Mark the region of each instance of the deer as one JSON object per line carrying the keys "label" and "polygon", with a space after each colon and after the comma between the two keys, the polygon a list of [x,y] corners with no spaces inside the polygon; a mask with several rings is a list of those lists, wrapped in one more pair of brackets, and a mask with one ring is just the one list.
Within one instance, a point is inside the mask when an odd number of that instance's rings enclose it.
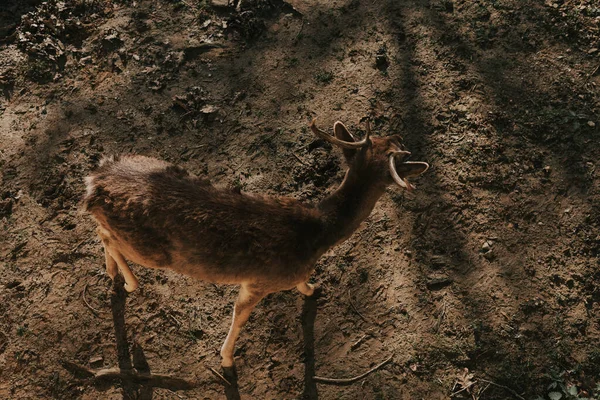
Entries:
{"label": "deer", "polygon": [[290,197],[269,196],[215,187],[205,178],[195,176],[180,167],[165,161],[140,155],[126,155],[102,158],[98,168],[85,179],[87,189],[83,201],[84,210],[91,214],[97,225],[96,231],[103,245],[107,275],[114,280],[119,272],[123,275],[125,291],[132,292],[138,288],[138,280],[128,265],[128,261],[149,268],[166,269],[211,283],[240,285],[230,328],[220,351],[222,368],[233,367],[235,343],[255,306],[268,294],[295,288],[304,296],[313,296],[316,286],[309,281],[318,260],[327,250],[349,238],[371,212],[388,187],[394,183],[411,192],[416,187],[408,180],[425,172],[430,166],[425,162],[409,161],[411,153],[405,149],[400,136],[372,137],[368,119],[365,137],[358,141],[340,120],[334,123],[332,135],[318,128],[314,118],[309,127],[316,136],[342,149],[347,166],[344,179],[339,187],[320,201],[313,203],[305,203]]}

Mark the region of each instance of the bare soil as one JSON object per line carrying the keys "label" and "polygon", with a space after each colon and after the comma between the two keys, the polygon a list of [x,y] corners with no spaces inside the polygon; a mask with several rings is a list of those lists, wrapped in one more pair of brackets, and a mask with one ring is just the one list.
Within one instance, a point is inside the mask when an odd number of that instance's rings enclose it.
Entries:
{"label": "bare soil", "polygon": [[[30,1],[3,0],[0,15],[0,399],[220,399],[445,399],[600,398],[600,169],[596,169],[600,155],[600,6],[596,0],[380,0],[250,0],[228,7],[197,0],[100,0]],[[349,240],[327,253],[319,262],[313,280],[323,288],[320,298],[305,300],[296,290],[270,295],[258,305],[237,344],[237,386],[227,388],[207,367],[220,370],[218,351],[227,332],[237,288],[196,281],[180,275],[133,266],[142,287],[127,297],[120,325],[111,281],[104,273],[102,249],[90,218],[79,210],[84,178],[103,155],[129,152],[159,157],[210,179],[216,185],[316,201],[339,184],[344,172],[342,153],[312,136],[306,126],[316,116],[324,129],[340,119],[361,136],[367,117],[379,135],[401,134],[414,159],[430,162],[432,168],[418,180],[414,194],[391,187],[366,222]],[[190,390],[117,380],[99,383],[65,367],[69,362],[94,369],[126,366],[130,348],[136,368],[197,382]],[[347,387],[316,383],[311,376],[346,378],[363,373],[393,354],[392,362]]]}

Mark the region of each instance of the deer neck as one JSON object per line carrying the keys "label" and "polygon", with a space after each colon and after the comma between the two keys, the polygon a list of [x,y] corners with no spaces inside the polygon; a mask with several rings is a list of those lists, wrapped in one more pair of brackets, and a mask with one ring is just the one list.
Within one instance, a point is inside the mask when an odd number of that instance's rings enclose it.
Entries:
{"label": "deer neck", "polygon": [[376,182],[375,183],[353,171],[349,170],[346,175],[343,182],[337,190],[319,203],[318,208],[322,212],[325,227],[323,240],[328,246],[332,246],[348,238],[371,213],[376,203],[385,191],[385,186]]}

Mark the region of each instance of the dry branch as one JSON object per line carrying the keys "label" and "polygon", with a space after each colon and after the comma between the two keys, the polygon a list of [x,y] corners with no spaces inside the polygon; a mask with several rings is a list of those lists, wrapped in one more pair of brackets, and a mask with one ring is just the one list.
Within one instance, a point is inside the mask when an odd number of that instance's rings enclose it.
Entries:
{"label": "dry branch", "polygon": [[142,373],[134,369],[130,370],[126,370],[118,368],[110,368],[98,370],[93,370],[83,366],[67,361],[61,361],[62,366],[76,377],[88,379],[92,378],[96,381],[105,381],[118,379],[124,381],[172,390],[187,390],[192,389],[198,386],[198,382],[185,380],[185,379],[173,377],[169,375],[148,373]]}
{"label": "dry branch", "polygon": [[90,305],[86,298],[86,294],[88,286],[88,284],[86,283],[82,292],[82,298],[85,305],[97,316],[101,314],[107,314],[107,312],[105,311],[101,311],[96,309]]}
{"label": "dry branch", "polygon": [[207,367],[212,373],[227,385],[230,386],[232,385],[225,377],[213,368],[211,367]]}
{"label": "dry branch", "polygon": [[326,384],[339,385],[348,385],[358,381],[381,368],[387,364],[391,361],[394,355],[393,354],[382,362],[368,371],[360,375],[350,378],[330,378],[315,376],[313,378],[314,382]]}
{"label": "dry branch", "polygon": [[525,400],[525,398],[521,396],[516,392],[512,389],[506,386],[498,384],[494,382],[483,379],[480,379],[481,382],[484,382],[497,387],[504,389],[508,391],[514,396],[520,400]]}

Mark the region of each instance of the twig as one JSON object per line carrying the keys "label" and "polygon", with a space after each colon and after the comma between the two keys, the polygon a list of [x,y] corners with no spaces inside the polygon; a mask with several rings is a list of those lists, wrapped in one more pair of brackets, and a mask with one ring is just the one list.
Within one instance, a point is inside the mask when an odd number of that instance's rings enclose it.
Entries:
{"label": "twig", "polygon": [[456,139],[449,141],[449,143],[454,144],[461,142],[464,138],[465,138],[466,134],[463,134],[463,135]]}
{"label": "twig", "polygon": [[295,38],[296,42],[297,41],[302,33],[304,27],[305,21],[303,17],[302,20],[301,27],[300,29],[296,35]]}
{"label": "twig", "polygon": [[436,333],[439,332],[440,327],[443,320],[446,315],[446,304],[445,300],[444,300],[435,326],[435,331]]}
{"label": "twig", "polygon": [[173,391],[169,389],[164,389],[178,397],[180,399],[185,399],[184,397]]}
{"label": "twig", "polygon": [[191,111],[188,111],[181,116],[179,120],[181,121],[186,118],[186,117],[194,112],[194,110],[189,110]]}
{"label": "twig", "polygon": [[226,385],[231,386],[231,383],[221,374],[213,368],[211,367],[207,367],[214,375],[223,381]]}
{"label": "twig", "polygon": [[104,311],[101,311],[97,310],[91,306],[88,302],[86,298],[86,293],[88,285],[86,282],[82,294],[82,298],[86,306],[93,312],[98,315],[101,314],[105,314],[108,312]]}
{"label": "twig", "polygon": [[517,398],[521,400],[525,400],[525,398],[521,396],[516,392],[512,389],[506,386],[498,384],[494,382],[483,379],[480,379],[481,382],[484,382],[497,387],[504,389],[508,391],[512,394]]}
{"label": "twig", "polygon": [[181,328],[181,324],[178,320],[173,314],[173,312],[174,311],[170,310],[166,312],[165,313],[166,316],[171,318],[174,321],[178,328],[179,329]]}
{"label": "twig", "polygon": [[[450,396],[451,397],[453,397],[462,392],[468,389],[476,383],[477,382],[471,382],[471,383],[461,389],[457,391],[452,393]],[[456,382],[455,385],[454,387],[456,387]],[[454,391],[454,388],[453,389]]]}
{"label": "twig", "polygon": [[71,253],[76,253],[83,244],[87,243],[89,239],[85,239],[79,242],[79,243],[75,245],[71,251]]}
{"label": "twig", "polygon": [[83,366],[67,361],[61,361],[61,365],[68,371],[77,377],[82,378],[92,378],[95,380],[108,380],[119,379],[139,384],[145,384],[154,387],[158,387],[173,390],[188,390],[199,386],[199,382],[190,381],[180,378],[173,377],[169,375],[145,373],[139,372],[134,369],[130,370],[115,368],[110,368],[98,370],[92,370]]}
{"label": "twig", "polygon": [[596,66],[594,70],[588,74],[587,75],[583,82],[579,87],[580,88],[584,87],[588,82],[590,78],[596,74],[600,68],[600,64],[597,66]]}
{"label": "twig", "polygon": [[357,348],[363,341],[366,338],[370,336],[370,334],[365,334],[354,343],[351,345],[351,349],[353,350]]}
{"label": "twig", "polygon": [[478,393],[478,397],[482,397],[481,396],[491,385],[488,383],[486,387],[482,389],[480,389]]}
{"label": "twig", "polygon": [[365,318],[358,310],[353,303],[350,296],[350,293],[348,293],[349,300],[349,304],[350,304],[352,308],[364,322],[369,323],[370,321]]}
{"label": "twig", "polygon": [[351,378],[330,378],[315,376],[313,377],[313,381],[319,383],[337,385],[346,385],[351,384],[358,381],[379,369],[387,364],[391,361],[394,355],[394,353],[382,362],[368,371],[358,376]]}
{"label": "twig", "polygon": [[308,166],[308,164],[304,161],[296,154],[293,152],[292,151],[292,155],[302,164],[306,166]]}

